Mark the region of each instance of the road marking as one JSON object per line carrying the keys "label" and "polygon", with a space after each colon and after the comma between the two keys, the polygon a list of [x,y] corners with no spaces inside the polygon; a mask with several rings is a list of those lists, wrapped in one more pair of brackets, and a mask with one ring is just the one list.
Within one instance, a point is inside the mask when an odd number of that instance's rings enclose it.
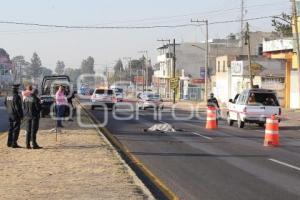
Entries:
{"label": "road marking", "polygon": [[192,134],[196,135],[209,140],[212,140],[213,138],[206,136],[203,135],[195,132],[192,132]]}
{"label": "road marking", "polygon": [[300,168],[296,166],[283,162],[280,161],[275,159],[267,159],[269,160],[276,163],[289,167],[296,170],[300,171]]}
{"label": "road marking", "polygon": [[265,133],[265,130],[254,130],[261,133]]}

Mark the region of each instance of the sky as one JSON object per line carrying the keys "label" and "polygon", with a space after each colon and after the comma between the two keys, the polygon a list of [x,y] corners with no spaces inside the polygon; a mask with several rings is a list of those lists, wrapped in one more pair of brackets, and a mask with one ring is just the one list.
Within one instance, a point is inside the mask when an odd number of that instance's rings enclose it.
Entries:
{"label": "sky", "polygon": [[[67,67],[75,68],[80,66],[82,60],[90,56],[95,57],[95,71],[99,72],[107,66],[112,67],[118,58],[130,57],[134,59],[142,56],[141,51],[147,51],[154,64],[156,61],[157,49],[162,43],[157,39],[176,39],[176,42],[200,42],[205,40],[205,27],[196,27],[192,26],[176,28],[142,29],[94,29],[90,30],[41,27],[5,24],[0,24],[0,48],[4,48],[9,54],[11,58],[17,55],[24,55],[26,60],[30,60],[33,52],[37,52],[41,59],[44,66],[54,70],[57,60],[63,60]],[[191,19],[206,19],[210,22],[214,22],[239,19],[241,14],[240,6],[241,0],[147,0],[30,0],[0,0],[1,10],[0,21],[8,21],[77,26],[144,26],[189,24]],[[245,18],[278,15],[283,12],[290,13],[292,8],[289,0],[245,0]],[[232,33],[240,32],[240,22],[219,24],[209,26],[209,38],[222,38]],[[271,18],[259,20],[250,21],[250,30],[255,31],[272,31]]]}

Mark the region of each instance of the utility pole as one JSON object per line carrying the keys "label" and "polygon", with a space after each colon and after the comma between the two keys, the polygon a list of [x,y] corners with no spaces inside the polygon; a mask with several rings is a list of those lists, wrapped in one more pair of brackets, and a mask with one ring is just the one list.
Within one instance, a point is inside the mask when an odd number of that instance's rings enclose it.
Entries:
{"label": "utility pole", "polygon": [[293,35],[295,35],[296,43],[297,58],[298,70],[298,93],[299,97],[298,102],[300,101],[300,52],[299,37],[299,33],[298,20],[298,16],[296,2],[295,0],[292,0],[293,14],[294,23],[293,23],[295,27],[295,32],[297,32]]}
{"label": "utility pole", "polygon": [[251,53],[250,38],[249,28],[249,24],[247,21],[246,26],[245,42],[245,44],[249,45],[248,46],[248,57],[249,71],[250,83],[250,87],[253,88],[253,78],[252,69],[251,65],[252,67],[251,58]]}
{"label": "utility pole", "polygon": [[209,51],[208,34],[209,34],[208,31],[208,20],[200,20],[196,19],[198,20],[191,20],[192,23],[205,23],[206,29],[206,47],[205,51],[206,49],[205,64],[205,84],[204,99],[205,103],[207,101],[208,91],[208,75],[209,59]]}
{"label": "utility pole", "polygon": [[[138,53],[145,53],[146,55],[146,61],[144,61],[143,68],[144,68],[143,75],[145,79],[143,82],[143,91],[145,91],[145,84],[146,86],[146,90],[148,90],[148,63],[147,65],[148,61],[148,51],[146,50],[142,50],[144,51],[138,51]],[[146,81],[146,85],[145,83]]]}
{"label": "utility pole", "polygon": [[241,19],[241,23],[240,32],[241,30],[240,34],[240,38],[241,48],[243,48],[243,43],[244,29],[244,0],[241,0],[241,17],[240,21]]}
{"label": "utility pole", "polygon": [[[173,40],[173,57],[172,55],[173,61],[173,67],[172,65],[173,69],[173,79],[175,79],[176,75],[175,73],[177,72],[175,72],[176,68],[176,46],[175,37]],[[177,103],[176,102],[176,88],[174,88],[173,91],[173,104]]]}

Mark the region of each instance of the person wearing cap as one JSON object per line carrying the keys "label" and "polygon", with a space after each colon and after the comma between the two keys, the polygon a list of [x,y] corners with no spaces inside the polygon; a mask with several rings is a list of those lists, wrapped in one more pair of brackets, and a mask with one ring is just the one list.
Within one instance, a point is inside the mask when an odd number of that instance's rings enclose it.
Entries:
{"label": "person wearing cap", "polygon": [[[38,90],[36,89],[29,88],[30,94],[31,95],[27,96],[23,99],[24,109],[24,116],[26,127],[26,148],[29,149],[38,149],[42,148],[37,144],[36,137],[37,132],[39,128],[40,113],[41,109],[41,104],[40,100],[37,96]],[[32,147],[30,144],[31,141]]]}
{"label": "person wearing cap", "polygon": [[218,119],[220,115],[221,117],[220,108],[218,102],[219,101],[215,98],[213,92],[212,94],[211,92],[210,97],[207,101],[207,106],[212,106],[216,108],[216,115],[217,113],[216,121],[218,124]]}
{"label": "person wearing cap", "polygon": [[18,93],[19,85],[14,85],[12,86],[12,90],[6,97],[4,103],[7,109],[8,114],[9,118],[9,127],[7,145],[8,147],[17,148],[22,148],[17,143],[19,135],[21,122],[23,118],[22,100]]}
{"label": "person wearing cap", "polygon": [[210,97],[207,101],[207,106],[213,106],[217,108],[219,108],[218,100],[215,98],[213,92],[212,94],[211,92]]}

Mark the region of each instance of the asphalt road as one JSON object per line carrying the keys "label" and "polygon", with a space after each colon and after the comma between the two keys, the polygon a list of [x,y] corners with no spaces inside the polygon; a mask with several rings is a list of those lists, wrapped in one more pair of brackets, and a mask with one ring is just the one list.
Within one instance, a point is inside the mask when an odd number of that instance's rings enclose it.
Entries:
{"label": "asphalt road", "polygon": [[[170,111],[166,110],[162,113],[161,120],[155,120],[151,109],[134,114],[134,119],[124,120],[114,118],[112,112],[108,112],[106,128],[125,145],[155,174],[161,178],[181,199],[240,200],[251,199],[270,199],[277,200],[286,199],[293,200],[300,199],[300,127],[292,130],[281,130],[281,146],[277,148],[263,147],[264,130],[255,125],[247,126],[243,129],[227,126],[222,120],[218,130],[211,131],[204,129],[205,120],[194,118],[188,120],[180,119],[174,120]],[[168,123],[174,126],[177,131],[172,133],[150,132],[144,132],[144,128],[148,128],[156,123]],[[127,117],[134,113],[118,107],[115,114],[120,117]],[[100,109],[92,111],[99,121],[104,122],[104,111]],[[178,110],[175,114],[179,117],[185,117],[191,113]],[[205,112],[198,112],[199,116],[205,117]]]}
{"label": "asphalt road", "polygon": [[4,105],[4,98],[2,97],[0,97],[0,133],[6,131],[7,131],[8,127],[8,117],[5,106]]}

